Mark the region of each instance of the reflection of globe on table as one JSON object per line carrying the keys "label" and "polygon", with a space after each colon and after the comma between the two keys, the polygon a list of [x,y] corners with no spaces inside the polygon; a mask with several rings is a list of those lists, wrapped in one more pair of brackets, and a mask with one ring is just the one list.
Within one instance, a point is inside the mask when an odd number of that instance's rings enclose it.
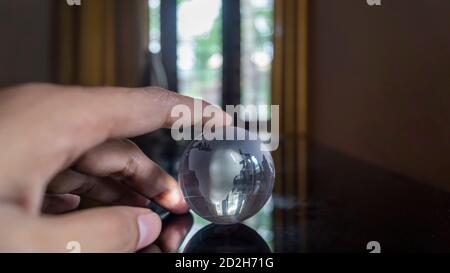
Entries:
{"label": "reflection of globe on table", "polygon": [[271,251],[265,240],[253,229],[243,224],[229,225],[222,225],[210,224],[197,232],[187,243],[183,251],[185,253],[270,253]]}
{"label": "reflection of globe on table", "polygon": [[201,139],[192,142],[184,153],[180,167],[179,178],[184,196],[191,209],[203,218],[218,224],[230,224],[240,222],[256,214],[264,205],[271,195],[275,176],[275,171],[272,158],[269,152],[263,151],[260,140],[250,140],[248,130],[233,128],[235,133],[245,133],[245,140],[206,140],[211,138],[203,135]]}

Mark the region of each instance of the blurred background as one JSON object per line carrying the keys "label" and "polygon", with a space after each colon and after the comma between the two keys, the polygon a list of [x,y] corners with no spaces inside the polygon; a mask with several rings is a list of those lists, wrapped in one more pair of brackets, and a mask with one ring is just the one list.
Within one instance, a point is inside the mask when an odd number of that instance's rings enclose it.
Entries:
{"label": "blurred background", "polygon": [[[240,104],[281,105],[281,146],[273,155],[276,163],[277,177],[274,196],[263,211],[247,223],[264,239],[273,251],[302,251],[365,250],[365,242],[377,237],[386,240],[385,245],[393,250],[450,251],[450,241],[450,129],[450,0],[406,0],[382,1],[382,6],[369,6],[365,0],[93,0],[82,0],[80,6],[69,6],[65,0],[0,0],[0,88],[31,81],[90,86],[121,86],[134,87],[156,85],[187,95],[204,99],[219,106]],[[187,143],[174,143],[167,131],[162,130],[133,140],[155,161],[176,177],[178,160]],[[248,122],[270,119],[270,112],[260,112],[248,118]],[[207,224],[197,218],[195,231]]]}

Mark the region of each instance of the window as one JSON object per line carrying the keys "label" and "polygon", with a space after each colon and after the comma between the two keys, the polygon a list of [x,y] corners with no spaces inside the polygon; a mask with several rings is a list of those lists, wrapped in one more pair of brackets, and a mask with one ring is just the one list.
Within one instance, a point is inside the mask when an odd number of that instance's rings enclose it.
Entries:
{"label": "window", "polygon": [[218,105],[222,105],[222,66],[223,62],[222,45],[222,0],[177,0],[177,53],[178,89],[180,93],[194,97],[203,99],[211,103]]}
{"label": "window", "polygon": [[[269,105],[271,98],[271,73],[273,53],[273,0],[149,0],[150,26],[150,39],[149,50],[153,53],[162,55],[163,64],[166,71],[169,83],[169,87],[183,94],[202,99],[217,105],[239,104],[248,105]],[[263,111],[258,113],[258,119],[268,120],[270,112]],[[249,121],[255,121],[257,116],[253,114]]]}
{"label": "window", "polygon": [[153,54],[159,54],[161,51],[161,33],[160,14],[161,0],[149,0],[149,17],[150,25],[149,30],[150,28],[149,43],[149,51]]}
{"label": "window", "polygon": [[[241,103],[244,105],[269,105],[271,100],[271,73],[273,54],[273,0],[241,0]],[[269,113],[262,108],[258,114],[259,119],[266,120],[270,118]]]}

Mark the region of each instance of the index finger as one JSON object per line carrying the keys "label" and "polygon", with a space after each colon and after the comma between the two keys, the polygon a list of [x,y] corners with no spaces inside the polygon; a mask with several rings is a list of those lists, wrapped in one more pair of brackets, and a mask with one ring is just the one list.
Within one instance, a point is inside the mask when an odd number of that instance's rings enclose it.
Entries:
{"label": "index finger", "polygon": [[[90,113],[86,123],[81,125],[89,137],[90,142],[100,143],[110,138],[121,138],[137,136],[153,131],[160,128],[170,128],[178,118],[172,117],[171,112],[174,107],[182,105],[190,109],[191,116],[180,116],[183,124],[187,123],[193,125],[201,122],[205,123],[210,119],[217,126],[225,126],[230,124],[232,120],[230,116],[217,108],[219,115],[210,118],[195,114],[198,109],[193,109],[199,104],[203,109],[211,104],[204,101],[181,95],[180,94],[156,87],[148,87],[135,89],[121,88],[79,88],[71,88],[74,92],[80,91],[79,98],[82,110],[80,111]],[[75,129],[78,118],[74,117]],[[87,143],[88,147],[91,148],[93,144]],[[93,91],[87,96],[87,91]],[[88,135],[93,132],[96,135]]]}
{"label": "index finger", "polygon": [[60,112],[58,116],[62,117],[60,130],[53,131],[66,139],[76,149],[71,149],[71,157],[77,157],[89,149],[111,138],[121,138],[138,136],[162,128],[168,128],[177,120],[170,116],[172,108],[179,105],[187,106],[193,114],[189,117],[183,116],[182,119],[186,119],[191,125],[201,122],[205,122],[210,119],[218,126],[225,126],[231,124],[231,117],[224,112],[220,111],[221,115],[210,118],[205,118],[201,115],[194,115],[194,106],[199,102],[204,107],[210,104],[206,102],[198,100],[156,87],[138,88],[134,89],[128,88],[101,87],[99,88],[50,86],[51,88],[58,89],[57,96],[61,96],[59,108]]}

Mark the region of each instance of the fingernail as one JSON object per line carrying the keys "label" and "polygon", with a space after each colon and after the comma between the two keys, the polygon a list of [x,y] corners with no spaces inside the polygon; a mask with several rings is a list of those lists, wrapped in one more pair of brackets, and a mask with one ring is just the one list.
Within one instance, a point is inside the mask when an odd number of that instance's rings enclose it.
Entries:
{"label": "fingernail", "polygon": [[154,213],[151,213],[138,216],[138,220],[139,238],[137,248],[138,250],[143,248],[147,246],[156,240],[161,230],[161,221],[158,215]]}
{"label": "fingernail", "polygon": [[178,214],[182,214],[186,213],[189,209],[189,207],[184,198],[181,190],[179,187],[176,189],[174,189],[168,192],[166,198],[171,201],[170,202],[172,205],[171,209],[170,207],[171,212]]}

